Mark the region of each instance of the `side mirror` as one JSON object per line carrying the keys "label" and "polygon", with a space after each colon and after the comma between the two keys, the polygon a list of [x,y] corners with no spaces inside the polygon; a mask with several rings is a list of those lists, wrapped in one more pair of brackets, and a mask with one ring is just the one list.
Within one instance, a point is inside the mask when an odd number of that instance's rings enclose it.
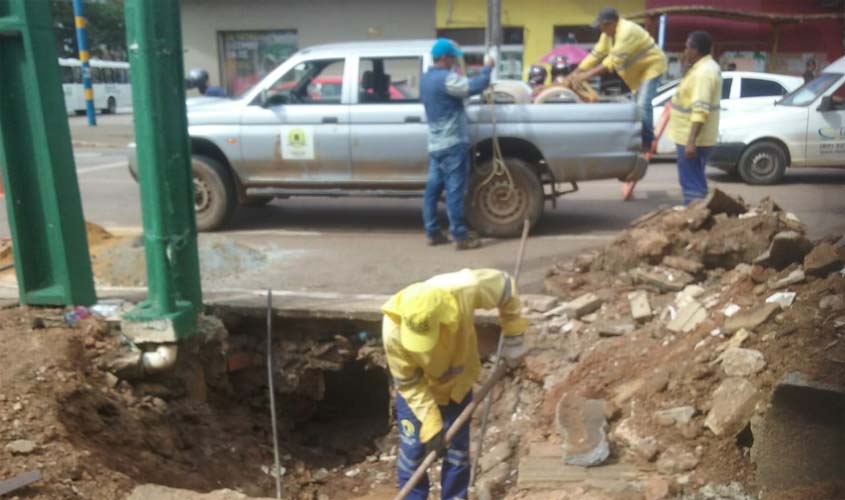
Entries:
{"label": "side mirror", "polygon": [[830,111],[834,109],[834,105],[832,96],[824,96],[821,101],[818,107],[817,106],[817,111],[823,112]]}
{"label": "side mirror", "polygon": [[265,89],[260,93],[259,98],[259,104],[264,108],[269,108],[289,103],[289,98],[287,95],[278,93],[271,94]]}

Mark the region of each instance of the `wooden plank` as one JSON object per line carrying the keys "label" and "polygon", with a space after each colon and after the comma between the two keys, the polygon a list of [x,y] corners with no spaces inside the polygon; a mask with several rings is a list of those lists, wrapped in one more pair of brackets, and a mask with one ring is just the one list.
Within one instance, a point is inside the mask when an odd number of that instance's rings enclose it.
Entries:
{"label": "wooden plank", "polygon": [[0,482],[0,495],[12,492],[40,480],[42,475],[40,470],[33,470],[18,475]]}

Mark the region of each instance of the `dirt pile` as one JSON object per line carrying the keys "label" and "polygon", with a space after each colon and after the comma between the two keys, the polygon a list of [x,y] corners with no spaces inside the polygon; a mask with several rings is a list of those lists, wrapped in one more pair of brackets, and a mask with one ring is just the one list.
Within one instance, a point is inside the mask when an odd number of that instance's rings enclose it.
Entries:
{"label": "dirt pile", "polygon": [[[642,217],[605,249],[557,264],[547,277],[546,288],[565,304],[542,314],[535,347],[527,359],[527,376],[545,387],[541,410],[547,428],[587,425],[608,426],[607,438],[595,431],[593,441],[567,442],[565,432],[546,435],[547,442],[559,443],[557,457],[610,447],[610,456],[601,467],[629,464],[638,471],[626,481],[624,498],[840,498],[845,497],[845,441],[845,272],[845,241],[837,236],[809,243],[799,220],[767,199],[754,208],[719,191],[685,209],[664,209]],[[524,490],[557,485],[542,481],[543,450],[524,443],[519,475]],[[569,401],[602,401],[606,419],[579,420]],[[735,489],[735,495],[713,493]]]}
{"label": "dirt pile", "polygon": [[[180,494],[161,487],[157,497],[145,497],[152,484],[201,492],[218,491],[207,498],[268,497],[274,492],[272,445],[264,352],[251,334],[229,335],[218,320],[204,318],[198,338],[180,345],[177,366],[166,374],[141,374],[136,367],[138,352],[116,328],[97,318],[83,319],[73,329],[64,324],[61,309],[9,308],[0,311],[0,416],[0,481],[37,469],[44,477],[17,493],[35,499],[90,498],[124,499],[137,487],[134,498],[164,498]],[[373,349],[366,343],[334,334],[325,339],[300,338],[274,344],[284,489],[286,498],[331,499],[358,498],[380,484],[393,484],[397,436],[389,433],[388,382],[385,371],[368,362]],[[293,380],[291,374],[307,372],[309,377]]]}

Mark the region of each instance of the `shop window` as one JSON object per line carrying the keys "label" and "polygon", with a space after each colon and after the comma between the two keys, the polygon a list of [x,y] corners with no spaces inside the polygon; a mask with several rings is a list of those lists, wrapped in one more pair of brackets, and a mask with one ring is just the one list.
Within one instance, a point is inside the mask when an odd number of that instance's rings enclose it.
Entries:
{"label": "shop window", "polygon": [[593,46],[598,40],[600,35],[600,31],[588,25],[564,25],[562,26],[555,26],[553,31],[554,41],[554,45],[570,44],[579,45],[584,45]]}
{"label": "shop window", "polygon": [[420,102],[420,92],[419,87],[422,64],[421,58],[415,57],[405,58],[364,58],[360,59],[358,80],[359,82],[358,103],[399,103]]}
{"label": "shop window", "polygon": [[218,33],[218,42],[222,83],[226,90],[228,95],[238,96],[251,87],[297,51],[298,41],[297,32],[293,30],[274,30],[272,31],[231,31]]}

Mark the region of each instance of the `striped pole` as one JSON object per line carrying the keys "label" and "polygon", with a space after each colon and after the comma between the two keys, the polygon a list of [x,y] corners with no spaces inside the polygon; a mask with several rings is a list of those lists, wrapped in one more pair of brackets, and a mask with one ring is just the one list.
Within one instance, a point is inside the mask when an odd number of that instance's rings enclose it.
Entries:
{"label": "striped pole", "polygon": [[86,112],[88,120],[89,126],[96,126],[96,118],[90,66],[89,61],[90,57],[88,48],[87,37],[87,22],[83,10],[83,0],[73,0],[74,19],[79,50],[79,59],[81,63],[81,68],[85,100],[86,100]]}

